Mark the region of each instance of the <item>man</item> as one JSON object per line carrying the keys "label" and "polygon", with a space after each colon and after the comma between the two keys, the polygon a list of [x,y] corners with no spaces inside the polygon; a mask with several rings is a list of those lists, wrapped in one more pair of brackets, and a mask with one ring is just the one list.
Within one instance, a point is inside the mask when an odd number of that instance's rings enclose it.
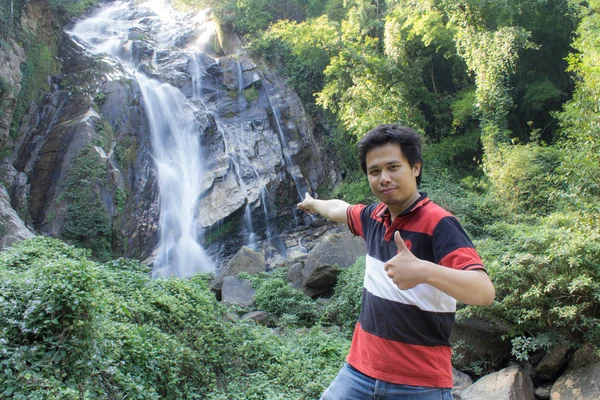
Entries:
{"label": "man", "polygon": [[382,203],[367,206],[349,204],[341,200],[317,200],[308,194],[298,207],[309,213],[317,212],[329,220],[347,223],[352,233],[364,237],[367,245],[367,254],[361,313],[354,334],[347,362],[322,396],[322,400],[401,399],[451,399],[452,376],[450,335],[453,327],[456,301],[474,305],[490,305],[495,297],[494,288],[472,243],[456,218],[418,191],[421,180],[422,161],[420,137],[414,130],[395,124],[386,124],[369,131],[358,144],[359,159],[373,193]]}

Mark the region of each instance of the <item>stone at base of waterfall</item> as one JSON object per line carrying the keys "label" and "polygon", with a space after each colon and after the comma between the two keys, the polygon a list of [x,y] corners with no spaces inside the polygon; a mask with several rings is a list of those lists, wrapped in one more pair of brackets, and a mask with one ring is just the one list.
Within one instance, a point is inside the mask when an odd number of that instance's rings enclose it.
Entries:
{"label": "stone at base of waterfall", "polygon": [[251,281],[244,279],[240,279],[234,276],[226,276],[223,281],[222,288],[222,295],[221,302],[225,304],[236,305],[243,307],[250,307],[254,302],[254,298],[256,291],[252,287]]}
{"label": "stone at base of waterfall", "polygon": [[241,320],[245,320],[250,319],[261,325],[267,326],[269,317],[268,318],[268,313],[264,311],[252,311],[241,316],[240,318]]}
{"label": "stone at base of waterfall", "polygon": [[305,263],[303,271],[303,286],[308,290],[315,294],[323,293],[330,289],[335,285],[340,268],[346,268],[355,263],[357,258],[366,254],[366,246],[365,241],[361,238],[353,235],[349,232],[331,234],[326,236],[310,251]]}
{"label": "stone at base of waterfall", "polygon": [[519,366],[510,366],[499,371],[485,376],[480,379],[464,390],[461,394],[461,399],[466,400],[535,400],[533,381],[524,372]]}
{"label": "stone at base of waterfall", "polygon": [[265,270],[265,261],[264,254],[257,252],[244,245],[228,263],[210,283],[210,288],[217,291],[222,289],[224,278],[228,276],[236,276],[241,272],[245,272],[249,274],[254,274],[266,271]]}
{"label": "stone at base of waterfall", "polygon": [[2,186],[0,186],[0,250],[6,249],[19,241],[35,236],[35,234],[28,229],[11,206],[10,205],[10,199],[6,189]]}
{"label": "stone at base of waterfall", "polygon": [[301,289],[302,287],[303,272],[304,264],[303,262],[296,262],[288,270],[286,278],[288,283],[293,287],[297,289]]}
{"label": "stone at base of waterfall", "polygon": [[577,369],[571,370],[562,375],[553,385],[550,396],[551,400],[564,400],[568,399],[585,400],[596,400],[600,399],[600,364],[596,364]]}
{"label": "stone at base of waterfall", "polygon": [[561,368],[567,363],[568,355],[568,349],[565,345],[561,345],[553,348],[545,355],[535,369],[537,376],[544,380],[550,380],[554,379]]}
{"label": "stone at base of waterfall", "polygon": [[473,382],[470,376],[459,371],[452,367],[453,377],[453,384],[452,393],[453,397],[459,399],[462,392],[467,388],[472,385]]}

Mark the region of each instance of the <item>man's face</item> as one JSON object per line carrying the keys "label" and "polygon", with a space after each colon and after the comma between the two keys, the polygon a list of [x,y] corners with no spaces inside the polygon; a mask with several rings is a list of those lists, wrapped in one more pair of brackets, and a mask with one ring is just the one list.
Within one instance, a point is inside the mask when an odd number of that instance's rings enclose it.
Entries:
{"label": "man's face", "polygon": [[405,210],[419,198],[419,194],[416,182],[416,177],[420,174],[421,164],[417,163],[412,168],[409,164],[408,161],[401,151],[400,145],[396,143],[389,143],[382,146],[374,148],[368,151],[366,155],[366,160],[367,174],[370,186],[373,193],[379,200],[387,204],[393,218]]}

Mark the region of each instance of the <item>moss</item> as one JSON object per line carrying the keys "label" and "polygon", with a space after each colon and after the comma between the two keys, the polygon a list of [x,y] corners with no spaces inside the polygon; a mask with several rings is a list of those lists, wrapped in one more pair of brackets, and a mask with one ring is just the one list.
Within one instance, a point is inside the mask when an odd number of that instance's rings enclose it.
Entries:
{"label": "moss", "polygon": [[259,95],[259,92],[257,88],[253,85],[249,87],[245,89],[244,89],[243,93],[244,97],[248,103],[250,103],[257,99]]}
{"label": "moss", "polygon": [[233,221],[228,221],[205,233],[204,245],[207,246],[213,243],[221,241],[224,237],[234,230],[235,226]]}
{"label": "moss", "polygon": [[47,77],[58,71],[60,66],[56,59],[57,49],[56,38],[48,35],[36,35],[24,33],[24,45],[27,56],[26,62],[23,63],[21,69],[23,76],[21,89],[17,98],[17,102],[10,130],[10,134],[13,139],[18,138],[18,127],[31,102],[39,100],[44,92],[50,89]]}
{"label": "moss", "polygon": [[100,159],[98,155],[91,147],[87,147],[78,154],[74,159],[67,176],[67,186],[65,192],[65,196],[70,202],[64,227],[64,236],[77,242],[87,248],[91,249],[93,254],[99,259],[107,259],[110,255],[110,241],[112,226],[112,220],[100,198],[98,182],[103,180],[106,173],[106,166]]}

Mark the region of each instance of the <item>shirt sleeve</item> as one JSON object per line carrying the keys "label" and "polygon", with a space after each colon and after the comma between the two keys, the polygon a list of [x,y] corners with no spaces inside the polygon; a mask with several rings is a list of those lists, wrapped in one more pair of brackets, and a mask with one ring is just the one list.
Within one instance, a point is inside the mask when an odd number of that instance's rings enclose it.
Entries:
{"label": "shirt sleeve", "polygon": [[363,211],[366,207],[365,205],[360,204],[356,205],[353,205],[347,208],[347,215],[348,225],[351,233],[357,236],[365,237],[364,232],[363,225],[361,217]]}
{"label": "shirt sleeve", "polygon": [[435,262],[440,265],[455,269],[464,270],[471,270],[480,269],[485,270],[483,263],[472,242],[457,219],[451,215],[442,219],[433,230],[433,249]]}

